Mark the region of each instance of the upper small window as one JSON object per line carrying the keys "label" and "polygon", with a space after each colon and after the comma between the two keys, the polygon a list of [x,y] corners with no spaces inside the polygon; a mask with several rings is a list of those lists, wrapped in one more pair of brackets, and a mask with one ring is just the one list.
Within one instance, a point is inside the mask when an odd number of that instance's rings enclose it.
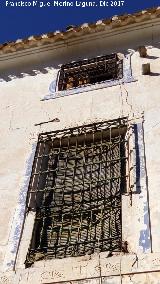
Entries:
{"label": "upper small window", "polygon": [[91,59],[85,59],[82,61],[74,62],[67,64],[61,66],[61,68],[58,83],[58,91],[67,90],[73,88],[84,86],[90,84],[100,83],[104,81],[109,80],[121,79],[123,76],[123,60],[118,58],[117,54],[110,54],[112,55],[101,56]]}

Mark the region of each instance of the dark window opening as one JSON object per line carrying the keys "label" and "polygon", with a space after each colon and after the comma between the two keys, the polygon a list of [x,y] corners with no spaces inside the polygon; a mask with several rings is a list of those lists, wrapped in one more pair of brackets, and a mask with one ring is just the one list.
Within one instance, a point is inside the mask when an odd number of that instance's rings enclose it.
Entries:
{"label": "dark window opening", "polygon": [[28,211],[35,211],[36,214],[31,243],[26,260],[26,267],[30,266],[34,262],[42,259],[59,258],[74,256],[80,256],[96,252],[113,251],[121,251],[122,236],[121,207],[121,195],[126,189],[126,159],[127,161],[125,136],[126,130],[126,118],[105,122],[44,134],[40,134],[29,187],[27,202]]}
{"label": "dark window opening", "polygon": [[102,56],[91,59],[86,59],[82,61],[75,62],[68,64],[62,65],[59,76],[58,83],[58,90],[60,91],[83,86],[90,84],[93,84],[103,82],[107,80],[111,80],[120,79],[123,77],[123,61],[118,58],[117,54],[112,54],[110,55]]}

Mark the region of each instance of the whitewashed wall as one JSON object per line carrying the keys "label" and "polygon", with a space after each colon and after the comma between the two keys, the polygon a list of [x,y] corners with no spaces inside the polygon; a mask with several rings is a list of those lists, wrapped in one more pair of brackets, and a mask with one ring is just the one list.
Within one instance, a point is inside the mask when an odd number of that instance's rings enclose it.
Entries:
{"label": "whitewashed wall", "polygon": [[[87,283],[130,283],[160,283],[160,274],[153,271],[160,271],[160,180],[160,119],[159,115],[160,109],[160,20],[153,20],[140,25],[137,24],[124,29],[120,28],[112,34],[100,33],[81,39],[70,40],[68,44],[61,43],[58,48],[50,45],[43,48],[33,48],[33,50],[1,55],[0,76],[0,122],[0,204],[0,283],[14,283],[18,284],[31,283],[51,283],[63,281],[81,281]],[[80,258],[65,260],[56,260],[49,262],[39,261],[31,269],[24,269],[23,259],[30,239],[32,224],[24,226],[27,238],[21,237],[24,220],[25,201],[38,134],[44,131],[48,131],[85,124],[93,122],[118,118],[127,115],[138,128],[138,145],[140,152],[140,158],[141,174],[140,178],[141,194],[133,194],[131,207],[129,196],[123,196],[123,235],[129,244],[130,255],[120,255],[107,259],[105,254],[95,255],[90,259]],[[42,100],[49,95],[49,86],[56,76],[59,64],[103,54],[109,54],[113,52],[120,52],[124,54],[130,54],[133,82],[123,84],[50,100]],[[137,48],[141,45],[146,45],[148,58],[140,58]],[[142,75],[142,64],[149,62],[151,66],[151,75]],[[54,119],[58,117],[58,121],[35,127],[36,124]],[[62,269],[65,264],[68,269]],[[144,272],[143,276],[136,274]]]}

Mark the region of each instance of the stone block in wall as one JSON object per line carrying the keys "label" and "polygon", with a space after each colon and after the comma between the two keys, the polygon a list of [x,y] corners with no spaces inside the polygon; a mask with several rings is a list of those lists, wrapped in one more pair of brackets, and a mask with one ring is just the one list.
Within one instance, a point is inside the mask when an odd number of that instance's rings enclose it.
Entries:
{"label": "stone block in wall", "polygon": [[110,257],[108,257],[104,254],[103,253],[100,257],[101,274],[103,276],[118,275],[120,271],[121,267],[121,256],[119,255],[114,256]]}
{"label": "stone block in wall", "polygon": [[137,274],[129,275],[124,275],[122,278],[122,284],[160,284],[160,272],[152,272],[148,273]]}
{"label": "stone block in wall", "polygon": [[112,276],[110,277],[102,277],[102,279],[101,284],[121,284],[122,282],[121,281],[121,277],[119,276]]}
{"label": "stone block in wall", "polygon": [[75,261],[74,259],[69,261],[64,264],[63,261],[59,261],[55,262],[55,264],[51,270],[51,266],[49,269],[46,267],[41,274],[41,280],[48,282],[46,283],[51,283],[60,281],[64,281],[82,279],[98,277],[100,276],[99,265],[99,261],[98,257],[93,259],[87,260]]}
{"label": "stone block in wall", "polygon": [[[27,280],[27,284],[52,283],[66,282],[71,281],[75,281],[83,279],[92,279],[100,277],[99,256],[97,255],[93,257],[89,256],[87,256],[78,258],[58,259],[51,261],[41,262],[37,262],[34,267],[33,267],[26,269],[19,270],[19,277],[16,284],[26,284]],[[45,262],[45,267],[44,265]]]}

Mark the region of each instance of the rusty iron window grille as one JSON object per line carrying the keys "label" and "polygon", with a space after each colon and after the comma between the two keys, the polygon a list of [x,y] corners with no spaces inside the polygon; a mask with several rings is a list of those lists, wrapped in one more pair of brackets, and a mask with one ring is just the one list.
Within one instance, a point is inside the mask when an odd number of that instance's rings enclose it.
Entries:
{"label": "rusty iron window grille", "polygon": [[126,141],[127,119],[122,117],[121,119],[97,123],[85,126],[47,133],[41,134],[39,136],[30,182],[27,199],[27,211],[35,211],[35,221],[30,245],[26,259],[26,267],[28,267],[36,261],[43,259],[60,258],[75,256],[80,256],[97,252],[112,251],[121,251],[122,237],[122,214],[121,197],[122,193],[126,191],[126,164],[128,158],[126,152]]}
{"label": "rusty iron window grille", "polygon": [[113,54],[109,55],[101,56],[91,59],[86,59],[81,61],[69,63],[69,64],[62,65],[61,68],[58,79],[58,91],[67,90],[72,88],[81,87],[90,84],[100,83],[109,80],[121,79],[123,76],[123,60],[118,58],[117,54]]}

